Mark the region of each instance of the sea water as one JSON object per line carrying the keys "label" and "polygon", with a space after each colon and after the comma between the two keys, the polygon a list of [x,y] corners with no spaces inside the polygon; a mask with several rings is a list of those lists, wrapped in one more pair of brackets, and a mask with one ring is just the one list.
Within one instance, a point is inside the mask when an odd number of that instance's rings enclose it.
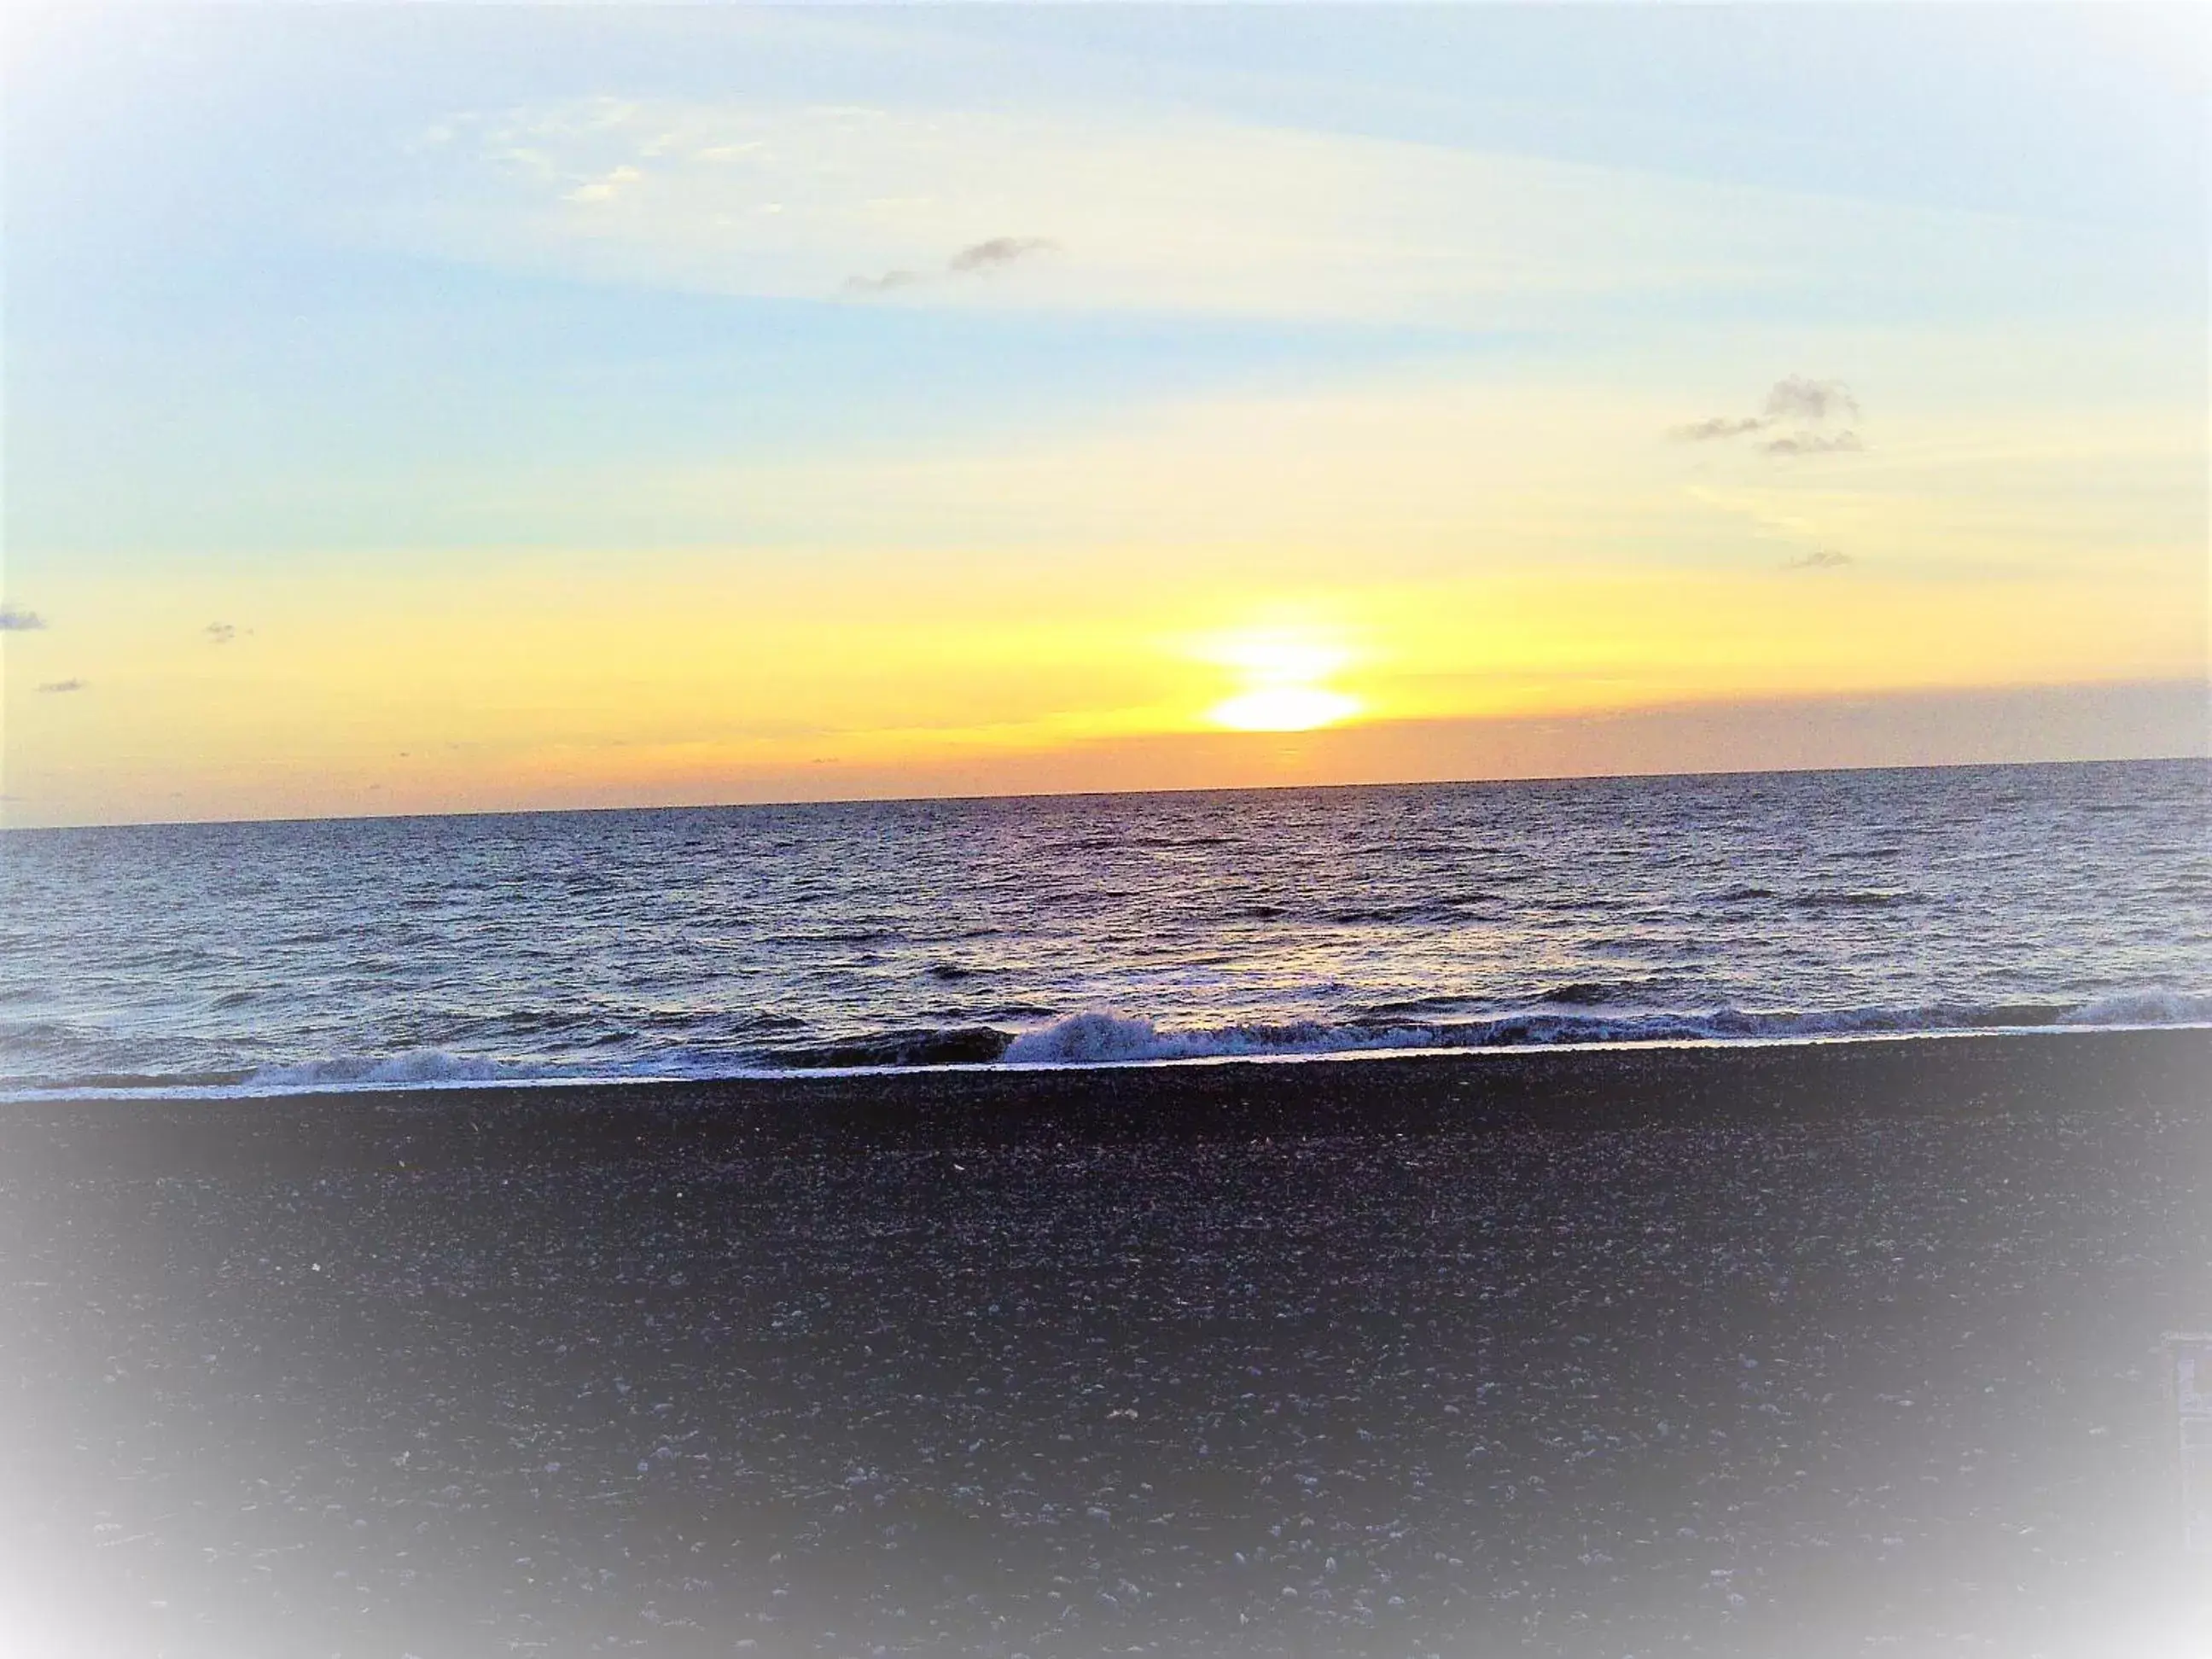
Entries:
{"label": "sea water", "polygon": [[2212,770],[2194,761],[595,811],[17,831],[0,835],[0,1091],[154,1087],[221,1091],[505,1079],[693,1076],[832,1065],[1039,1064],[1562,1042],[1750,1039],[2045,1025],[2212,1021]]}

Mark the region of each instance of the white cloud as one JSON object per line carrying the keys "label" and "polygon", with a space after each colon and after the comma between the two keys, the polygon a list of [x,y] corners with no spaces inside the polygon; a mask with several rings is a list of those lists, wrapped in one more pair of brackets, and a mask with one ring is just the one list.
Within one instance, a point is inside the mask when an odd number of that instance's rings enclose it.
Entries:
{"label": "white cloud", "polygon": [[[453,118],[423,141],[430,195],[398,211],[397,234],[489,263],[548,265],[608,279],[726,293],[930,305],[1114,308],[1494,326],[1540,320],[1560,304],[1631,296],[1881,291],[2036,292],[2034,274],[2083,256],[2025,224],[1364,137],[1253,126],[1213,118],[631,101],[598,99]],[[990,269],[992,283],[880,283],[884,272],[945,272]]]}
{"label": "white cloud", "polygon": [[586,204],[612,201],[624,186],[639,182],[645,176],[637,167],[622,165],[611,168],[601,176],[580,185],[565,193],[562,199],[574,204]]}

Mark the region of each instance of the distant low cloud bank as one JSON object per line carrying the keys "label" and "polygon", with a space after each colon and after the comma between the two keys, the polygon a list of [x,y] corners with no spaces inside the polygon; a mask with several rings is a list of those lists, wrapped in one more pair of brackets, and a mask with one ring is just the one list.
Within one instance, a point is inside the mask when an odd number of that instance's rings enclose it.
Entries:
{"label": "distant low cloud bank", "polygon": [[36,689],[40,694],[66,694],[77,692],[87,689],[88,682],[79,678],[71,678],[40,684]]}
{"label": "distant low cloud bank", "polygon": [[1832,548],[1821,548],[1810,552],[1799,558],[1790,561],[1782,568],[1787,569],[1803,570],[1838,568],[1850,565],[1855,562],[1850,554]]}
{"label": "distant low cloud bank", "polygon": [[48,625],[38,613],[9,604],[0,603],[0,632],[23,632],[42,630]]}
{"label": "distant low cloud bank", "polygon": [[230,643],[236,636],[239,631],[234,624],[221,621],[210,623],[201,631],[211,645],[220,646]]}
{"label": "distant low cloud bank", "polygon": [[1844,422],[1862,418],[1863,410],[1856,397],[1844,382],[1792,375],[1772,385],[1757,416],[1713,416],[1671,428],[1669,435],[1680,442],[1709,442],[1766,432],[1775,433],[1758,447],[1774,455],[1798,455],[1862,451],[1865,447],[1855,429]]}

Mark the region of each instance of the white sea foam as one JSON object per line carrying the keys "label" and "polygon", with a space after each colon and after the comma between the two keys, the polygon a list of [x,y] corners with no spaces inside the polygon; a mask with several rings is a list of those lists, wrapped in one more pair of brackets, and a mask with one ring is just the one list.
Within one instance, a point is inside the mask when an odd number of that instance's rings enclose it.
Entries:
{"label": "white sea foam", "polygon": [[1310,1023],[1275,1026],[1240,1025],[1225,1027],[1161,1030],[1149,1018],[1090,1011],[1017,1035],[1001,1057],[1006,1063],[1081,1065],[1287,1053],[1321,1053],[1382,1048],[1434,1046],[1435,1038],[1428,1029],[1410,1027],[1387,1030]]}
{"label": "white sea foam", "polygon": [[386,1057],[342,1056],[258,1069],[246,1079],[244,1087],[254,1091],[341,1087],[397,1088],[453,1084],[542,1080],[562,1074],[564,1068],[524,1065],[422,1048]]}
{"label": "white sea foam", "polygon": [[1436,1048],[1484,1048],[1617,1043],[1804,1040],[1846,1036],[2042,1029],[2052,1026],[2110,1027],[2212,1024],[2212,994],[2148,991],[2105,997],[2077,1006],[2026,1005],[1858,1008],[1799,1012],[1721,1008],[1707,1012],[1589,1015],[1539,1011],[1451,1021],[1333,1024],[1316,1022],[1162,1028],[1146,1017],[1089,1011],[1022,1032],[1008,1046],[1001,1059],[1009,1064],[1084,1066],[1142,1061]]}
{"label": "white sea foam", "polygon": [[2098,999],[2062,1015],[2062,1022],[2069,1024],[2115,1026],[2212,1024],[2212,994],[2188,994],[2165,990],[2150,990],[2113,995]]}

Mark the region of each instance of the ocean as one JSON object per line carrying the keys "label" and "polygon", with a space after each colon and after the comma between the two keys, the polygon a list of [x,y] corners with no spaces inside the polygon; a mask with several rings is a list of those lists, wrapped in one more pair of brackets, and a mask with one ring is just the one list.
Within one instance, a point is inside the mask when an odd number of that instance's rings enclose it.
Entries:
{"label": "ocean", "polygon": [[1562,1043],[1801,1039],[1996,1028],[2212,1023],[2212,769],[2180,761],[20,830],[0,834],[0,1092],[246,1092],[507,1080],[701,1077],[827,1066],[1087,1063]]}

